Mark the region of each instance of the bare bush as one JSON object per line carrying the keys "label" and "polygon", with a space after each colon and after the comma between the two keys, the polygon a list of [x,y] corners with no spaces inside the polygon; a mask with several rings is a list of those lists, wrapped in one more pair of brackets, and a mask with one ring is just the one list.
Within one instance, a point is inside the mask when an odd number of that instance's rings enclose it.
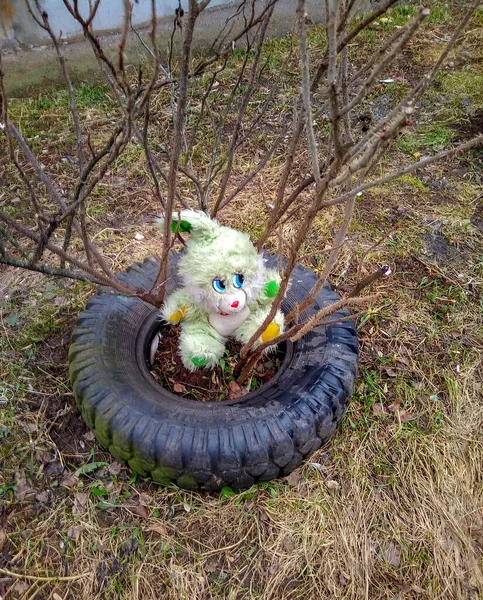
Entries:
{"label": "bare bush", "polygon": [[[242,0],[209,49],[193,54],[193,36],[199,17],[210,1],[189,0],[186,12],[176,11],[166,61],[159,50],[156,8],[153,0],[149,43],[131,26],[131,2],[124,1],[124,25],[120,38],[117,60],[110,60],[102,41],[93,33],[92,23],[101,2],[95,1],[84,16],[76,0],[64,0],[64,4],[81,28],[116,102],[116,120],[107,139],[94,148],[92,134],[81,122],[69,70],[60,41],[39,1],[27,0],[32,18],[49,34],[60,64],[68,94],[77,154],[68,191],[58,184],[56,175],[46,171],[18,126],[10,118],[1,62],[0,67],[1,128],[7,143],[10,162],[25,187],[25,197],[17,211],[0,210],[0,263],[108,286],[121,294],[135,295],[158,307],[162,304],[169,252],[182,237],[171,230],[172,214],[182,208],[197,208],[222,219],[224,210],[234,205],[252,181],[276,160],[283,164],[275,195],[265,202],[266,224],[257,242],[259,250],[275,238],[280,256],[281,287],[264,324],[242,350],[238,373],[242,382],[268,343],[255,349],[253,345],[275,314],[286,292],[293,269],[303,256],[303,246],[316,218],[334,206],[340,206],[342,218],[333,217],[335,232],[319,279],[306,300],[287,315],[285,333],[272,342],[295,341],[312,328],[327,321],[342,306],[363,306],[378,296],[360,294],[369,285],[390,271],[384,267],[362,278],[359,270],[357,280],[339,302],[308,317],[304,316],[327,281],[345,244],[358,193],[482,143],[483,135],[376,179],[369,174],[402,130],[413,125],[418,103],[464,30],[479,2],[473,2],[432,68],[366,132],[353,127],[373,87],[415,35],[430,12],[422,7],[414,18],[380,43],[378,49],[357,71],[348,58],[348,46],[396,3],[388,0],[363,16],[353,0],[326,0],[325,47],[309,48],[305,0],[298,0],[295,14],[296,36],[289,61],[280,67],[281,75],[297,66],[298,76],[293,82],[291,110],[277,114],[276,101],[281,93],[278,82],[264,80],[268,55],[264,46],[277,1]],[[159,208],[166,216],[161,244],[159,273],[150,291],[130,288],[117,277],[95,243],[85,207],[110,168],[134,141],[142,147]],[[126,47],[133,32],[141,40],[150,63],[135,68],[125,62]],[[269,137],[255,164],[240,175],[240,156],[266,131]],[[290,239],[284,238],[284,227],[288,222],[294,227]],[[182,42],[178,53],[174,44],[181,36]]]}

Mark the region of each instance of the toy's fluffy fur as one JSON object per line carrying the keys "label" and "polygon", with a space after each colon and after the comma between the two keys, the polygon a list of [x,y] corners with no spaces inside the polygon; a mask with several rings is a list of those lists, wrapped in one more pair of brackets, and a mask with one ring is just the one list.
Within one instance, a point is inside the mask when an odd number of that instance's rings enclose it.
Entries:
{"label": "toy's fluffy fur", "polygon": [[[180,352],[183,363],[190,371],[200,367],[215,367],[223,355],[227,338],[231,335],[244,344],[248,341],[264,321],[270,310],[273,297],[278,289],[280,278],[277,271],[266,269],[263,257],[257,253],[247,234],[219,224],[202,212],[186,210],[173,215],[173,221],[184,226],[191,232],[185,250],[180,259],[178,270],[184,286],[167,297],[162,308],[162,314],[165,320],[173,324],[181,322]],[[280,309],[258,343],[270,340],[283,331],[284,319]],[[214,289],[214,281],[221,281],[224,289],[221,293]],[[235,278],[238,274],[243,276],[243,284],[239,287]],[[162,227],[164,219],[160,218],[157,226]]]}

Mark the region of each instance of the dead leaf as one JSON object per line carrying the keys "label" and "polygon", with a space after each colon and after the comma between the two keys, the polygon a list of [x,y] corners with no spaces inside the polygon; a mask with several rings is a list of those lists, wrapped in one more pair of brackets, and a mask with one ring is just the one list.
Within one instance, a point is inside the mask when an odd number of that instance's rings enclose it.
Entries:
{"label": "dead leaf", "polygon": [[70,489],[74,488],[79,482],[77,478],[73,475],[75,474],[69,474],[65,476],[61,479],[60,485],[63,487]]}
{"label": "dead leaf", "polygon": [[340,489],[340,483],[335,480],[327,480],[325,483],[326,487],[330,490],[336,490]]}
{"label": "dead leaf", "polygon": [[192,512],[191,511],[191,507],[188,503],[184,503],[183,506],[184,510],[188,513]]}
{"label": "dead leaf", "polygon": [[128,508],[135,514],[146,520],[149,519],[149,511],[147,507],[141,504],[137,505],[135,505]]}
{"label": "dead leaf", "polygon": [[44,490],[44,491],[36,495],[35,498],[37,501],[43,504],[48,504],[50,499],[50,495],[48,490]]}
{"label": "dead leaf", "polygon": [[25,471],[21,470],[16,473],[15,480],[15,492],[14,490],[15,499],[19,502],[23,502],[26,498],[32,491],[31,487],[28,484],[25,475]]}
{"label": "dead leaf", "polygon": [[234,399],[244,395],[245,391],[239,386],[237,382],[233,380],[229,382],[228,386],[230,391],[229,395],[230,399]]}
{"label": "dead leaf", "polygon": [[218,558],[213,558],[208,560],[204,566],[204,569],[206,572],[211,574],[216,572],[219,568],[220,567]]}
{"label": "dead leaf", "polygon": [[400,411],[399,412],[399,418],[402,423],[405,423],[415,419],[415,417],[413,414],[406,410],[402,410]]}
{"label": "dead leaf", "polygon": [[413,591],[418,594],[422,594],[426,592],[425,591],[424,589],[417,585],[412,585],[411,587],[412,591]]}
{"label": "dead leaf", "polygon": [[43,472],[46,477],[50,477],[57,478],[64,474],[64,467],[57,461],[51,461],[45,465]]}
{"label": "dead leaf", "polygon": [[384,366],[383,369],[387,374],[389,377],[393,378],[397,377],[398,373],[398,371],[392,367]]}
{"label": "dead leaf", "polygon": [[168,531],[164,524],[160,523],[156,523],[156,524],[150,526],[147,530],[148,531],[152,531],[157,533],[163,537],[168,537]]}
{"label": "dead leaf", "polygon": [[20,596],[24,594],[30,587],[30,584],[27,583],[23,581],[17,581],[10,589],[10,591],[18,593]]}
{"label": "dead leaf", "polygon": [[401,402],[398,398],[395,402],[388,406],[388,410],[392,413],[403,423],[410,421],[415,419],[415,416],[411,412],[401,408]]}
{"label": "dead leaf", "polygon": [[412,365],[411,361],[406,358],[402,357],[403,356],[398,356],[397,358],[397,362],[403,364],[411,369]]}
{"label": "dead leaf", "polygon": [[1,550],[5,542],[6,538],[6,533],[4,529],[0,529],[0,550]]}
{"label": "dead leaf", "polygon": [[174,392],[177,393],[184,393],[186,392],[186,388],[183,384],[175,383],[173,387]]}
{"label": "dead leaf", "polygon": [[92,431],[88,431],[82,436],[86,441],[90,442],[94,442],[95,440],[95,435]]}
{"label": "dead leaf", "polygon": [[392,542],[390,542],[386,547],[384,551],[383,556],[384,560],[395,567],[399,567],[401,563],[401,550],[400,546]]}
{"label": "dead leaf", "polygon": [[310,465],[313,469],[322,473],[327,473],[328,469],[326,466],[320,463],[316,462],[311,462]]}
{"label": "dead leaf", "polygon": [[37,450],[35,454],[35,457],[37,461],[43,464],[47,464],[52,460],[52,456],[51,452],[39,450]]}
{"label": "dead leaf", "polygon": [[35,433],[38,431],[38,427],[37,423],[28,423],[27,422],[26,427],[30,433]]}
{"label": "dead leaf", "polygon": [[278,561],[274,560],[269,567],[268,572],[271,577],[273,577],[278,571],[280,566]]}
{"label": "dead leaf", "polygon": [[270,523],[270,518],[266,512],[262,509],[259,508],[258,510],[259,516],[260,521],[261,521],[264,523]]}
{"label": "dead leaf", "polygon": [[366,540],[366,546],[368,553],[372,556],[374,556],[375,555],[377,551],[377,547],[375,541],[374,541],[369,538],[369,539]]}
{"label": "dead leaf", "polygon": [[139,496],[139,502],[141,505],[148,506],[152,503],[152,496],[146,493],[140,493]]}
{"label": "dead leaf", "polygon": [[295,546],[293,539],[289,536],[288,535],[283,538],[282,544],[285,550],[289,553],[293,553]]}
{"label": "dead leaf", "polygon": [[119,462],[115,461],[109,465],[108,470],[109,474],[116,476],[120,473],[122,469],[122,466]]}
{"label": "dead leaf", "polygon": [[302,477],[299,471],[292,471],[286,478],[287,483],[291,486],[297,486],[301,483],[302,479]]}
{"label": "dead leaf", "polygon": [[399,411],[401,405],[401,401],[402,400],[398,399],[391,404],[387,407],[390,413],[394,414]]}
{"label": "dead leaf", "polygon": [[68,537],[72,539],[73,541],[77,543],[84,528],[82,525],[78,525],[69,529],[67,533]]}
{"label": "dead leaf", "polygon": [[134,237],[135,240],[139,241],[143,240],[145,236],[142,234],[138,232],[137,232]]}
{"label": "dead leaf", "polygon": [[139,547],[139,542],[137,538],[135,537],[130,537],[124,541],[120,549],[120,551],[121,555],[125,555],[129,556],[137,552],[137,551]]}
{"label": "dead leaf", "polygon": [[78,492],[74,498],[74,504],[72,510],[72,515],[79,515],[84,513],[86,509],[88,497],[87,493],[82,492]]}
{"label": "dead leaf", "polygon": [[377,416],[386,414],[386,410],[384,406],[379,402],[376,402],[376,403],[372,405],[372,411],[374,415],[378,415]]}
{"label": "dead leaf", "polygon": [[54,592],[52,597],[53,599],[54,600],[64,600],[60,595],[55,592]]}
{"label": "dead leaf", "polygon": [[342,586],[346,586],[349,584],[350,580],[347,575],[342,572],[340,572],[339,575],[339,581]]}

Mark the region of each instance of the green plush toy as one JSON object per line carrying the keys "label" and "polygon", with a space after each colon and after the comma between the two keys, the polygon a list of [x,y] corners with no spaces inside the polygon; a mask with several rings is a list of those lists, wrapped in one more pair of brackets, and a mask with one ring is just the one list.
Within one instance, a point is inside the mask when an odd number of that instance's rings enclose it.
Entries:
{"label": "green plush toy", "polygon": [[[185,368],[192,370],[202,367],[214,368],[224,353],[227,338],[231,336],[245,344],[261,325],[269,313],[273,299],[279,291],[280,277],[277,271],[265,268],[263,256],[257,253],[247,234],[221,225],[202,212],[184,210],[173,215],[173,231],[189,232],[190,236],[179,262],[178,271],[184,286],[167,297],[162,308],[163,318],[172,325],[181,322],[180,353]],[[260,337],[257,344],[272,340],[282,332],[284,323],[283,313],[278,310],[273,320]],[[163,228],[163,218],[157,220],[159,228]],[[272,345],[268,350],[276,348]]]}

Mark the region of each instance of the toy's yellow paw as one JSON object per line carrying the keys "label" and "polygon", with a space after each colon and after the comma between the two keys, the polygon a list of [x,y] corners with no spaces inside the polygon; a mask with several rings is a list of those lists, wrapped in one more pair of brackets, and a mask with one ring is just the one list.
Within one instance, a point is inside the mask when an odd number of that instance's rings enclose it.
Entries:
{"label": "toy's yellow paw", "polygon": [[182,320],[182,319],[185,315],[187,312],[187,308],[186,306],[182,306],[181,308],[174,313],[169,317],[169,321],[171,324],[175,324]]}
{"label": "toy's yellow paw", "polygon": [[278,336],[280,332],[280,328],[276,323],[272,322],[267,327],[263,333],[261,337],[261,338],[264,343],[270,341]]}

